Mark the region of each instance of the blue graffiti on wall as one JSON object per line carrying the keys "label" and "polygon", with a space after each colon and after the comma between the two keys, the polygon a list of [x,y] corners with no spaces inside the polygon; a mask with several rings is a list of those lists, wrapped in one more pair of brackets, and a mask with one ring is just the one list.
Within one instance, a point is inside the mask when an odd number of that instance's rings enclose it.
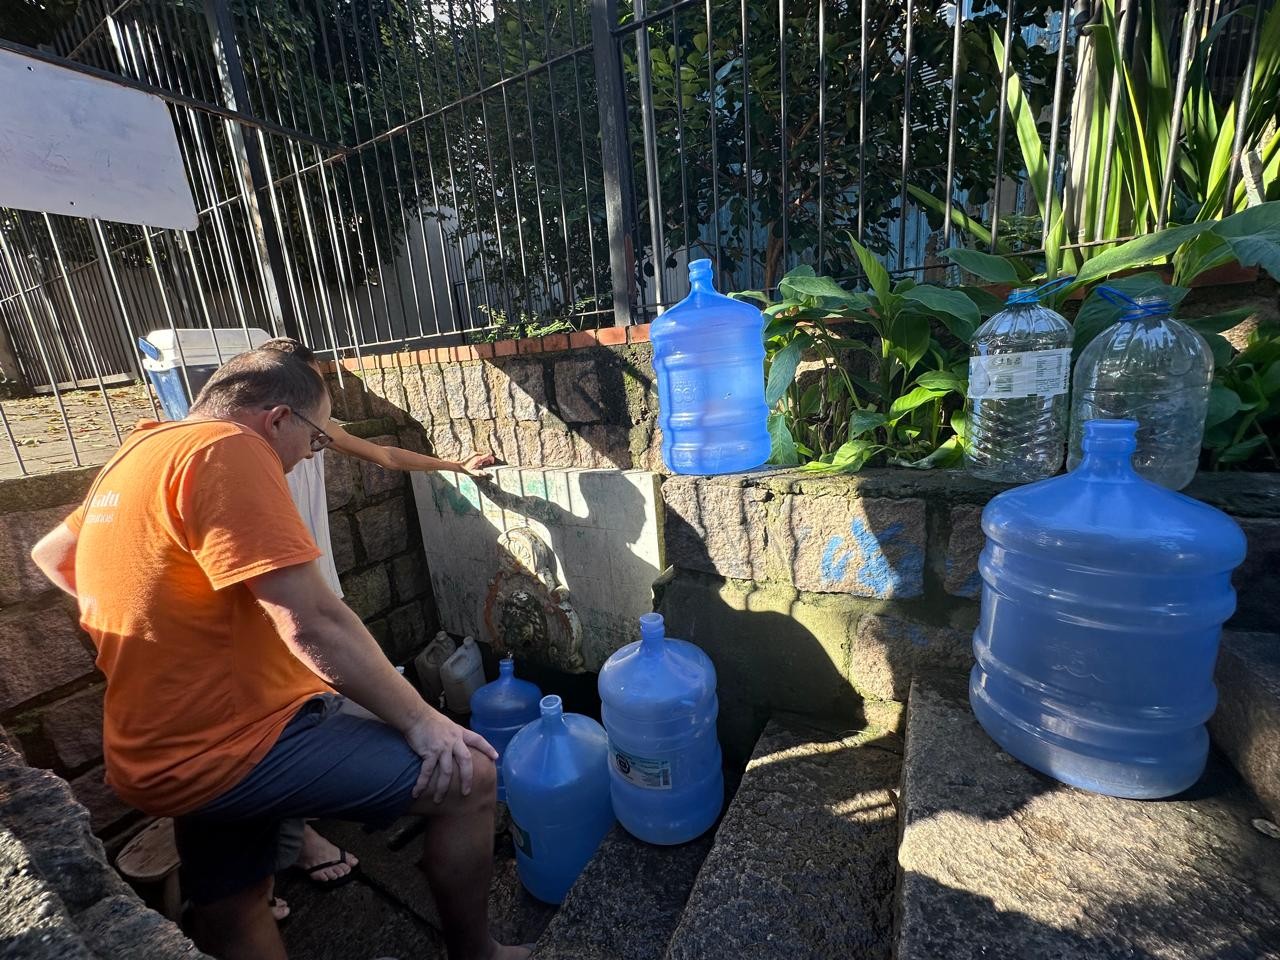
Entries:
{"label": "blue graffiti on wall", "polygon": [[[904,526],[899,522],[890,524],[878,533],[870,529],[864,518],[856,517],[851,522],[848,542],[844,535],[834,535],[829,538],[822,556],[820,569],[824,582],[832,585],[845,581],[850,563],[859,561],[854,581],[873,596],[882,597],[919,595],[923,572],[923,551],[904,537]],[[895,556],[892,560],[889,555],[890,549]]]}

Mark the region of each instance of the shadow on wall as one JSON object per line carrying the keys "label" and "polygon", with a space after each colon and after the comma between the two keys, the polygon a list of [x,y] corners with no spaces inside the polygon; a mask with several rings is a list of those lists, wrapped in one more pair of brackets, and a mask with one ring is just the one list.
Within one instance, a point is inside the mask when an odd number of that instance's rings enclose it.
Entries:
{"label": "shadow on wall", "polygon": [[421,427],[427,448],[442,457],[455,458],[473,451],[492,451],[502,462],[533,467],[650,468],[658,465],[655,435],[656,408],[652,370],[644,360],[642,346],[622,351],[598,347],[469,363],[423,364],[400,368],[367,368],[359,377],[343,372],[340,387],[336,374],[329,380],[338,419],[385,417]]}

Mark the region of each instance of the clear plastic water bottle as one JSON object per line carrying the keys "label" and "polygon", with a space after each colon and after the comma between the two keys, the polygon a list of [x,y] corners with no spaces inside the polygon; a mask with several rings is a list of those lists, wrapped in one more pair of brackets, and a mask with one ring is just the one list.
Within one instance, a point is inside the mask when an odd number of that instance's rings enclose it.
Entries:
{"label": "clear plastic water bottle", "polygon": [[1129,307],[1121,320],[1098,335],[1082,352],[1077,362],[1073,382],[1072,420],[1068,467],[1073,470],[1083,459],[1082,439],[1085,422],[1100,418],[1126,418],[1138,421],[1137,450],[1133,463],[1138,475],[1173,490],[1180,490],[1193,480],[1199,461],[1214,369],[1212,352],[1202,335],[1171,317],[1170,303],[1160,297],[1144,297],[1135,301],[1110,288],[1099,288],[1104,297]]}
{"label": "clear plastic water bottle", "polygon": [[1230,574],[1245,556],[1246,540],[1237,523],[1219,510],[1140,478],[1130,465],[1138,426],[1131,420],[1092,420],[1083,426],[1084,461],[1069,474],[1007,491],[989,501],[981,521],[988,542],[979,561],[983,587],[980,621],[973,642],[976,661],[970,679],[970,700],[977,719],[997,743],[1021,761],[1068,784],[1109,795],[1132,798],[1159,798],[1190,788],[1204,770],[1209,742],[1205,726],[1217,703],[1213,677],[1222,625],[1236,608]]}
{"label": "clear plastic water bottle", "polygon": [[724,781],[716,725],[718,710],[715,669],[707,655],[694,644],[666,637],[663,617],[657,613],[640,616],[641,640],[626,645],[613,654],[600,671],[598,687],[602,702],[602,717],[609,739],[611,788],[615,813],[622,826],[636,838],[652,844],[675,845],[694,839],[712,826],[724,805]]}
{"label": "clear plastic water bottle", "polygon": [[607,737],[599,724],[586,716],[564,713],[560,696],[550,695],[540,701],[540,719],[523,727],[510,741],[503,760],[519,877],[524,885],[539,901],[560,904],[615,822],[610,798]]}
{"label": "clear plastic water bottle", "polygon": [[711,260],[701,259],[689,263],[690,295],[652,322],[651,335],[658,392],[663,459],[669,468],[677,474],[720,474],[747,470],[765,463],[771,450],[764,393],[763,313],[754,306],[719,294],[714,288]]}
{"label": "clear plastic water bottle", "polygon": [[502,758],[508,744],[517,732],[540,716],[539,705],[542,695],[536,684],[516,678],[513,658],[507,657],[499,661],[499,678],[479,688],[471,697],[471,729],[485,738],[499,752],[497,793],[499,801],[506,802],[506,790],[503,772]]}
{"label": "clear plastic water bottle", "polygon": [[970,361],[968,390],[969,412],[965,461],[969,472],[990,481],[1023,483],[1055,475],[1062,466],[1068,415],[1068,392],[1073,329],[1063,316],[1039,302],[1041,297],[1063,282],[1058,280],[1038,288],[1017,289],[1006,301],[1006,308],[986,321],[974,334]]}

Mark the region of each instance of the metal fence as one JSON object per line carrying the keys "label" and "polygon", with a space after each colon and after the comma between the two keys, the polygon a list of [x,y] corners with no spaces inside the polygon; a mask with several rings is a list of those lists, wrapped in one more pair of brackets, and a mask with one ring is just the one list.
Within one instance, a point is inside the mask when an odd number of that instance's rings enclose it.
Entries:
{"label": "metal fence", "polygon": [[[1035,252],[1050,238],[1041,202],[1067,189],[1072,108],[1091,62],[1082,39],[1111,12],[1123,45],[1143,30],[1166,30],[1171,50],[1193,33],[1203,38],[1240,0],[968,0],[681,0],[652,9],[642,0],[83,0],[74,19],[35,55],[154,92],[168,101],[200,216],[193,232],[161,230],[13,210],[0,210],[0,365],[7,380],[62,402],[62,390],[91,386],[109,421],[112,385],[141,378],[135,338],[158,327],[255,327],[295,336],[336,357],[568,321],[577,327],[645,321],[688,292],[684,266],[699,255],[716,260],[721,289],[773,289],[787,270],[801,264],[854,283],[860,276],[848,237],[857,237],[902,276],[944,273],[943,248],[963,243]],[[1222,23],[1209,71],[1218,98],[1236,98],[1256,59],[1257,15]],[[1047,155],[1047,174],[1035,180],[1005,108],[1012,87],[1024,98]],[[26,472],[29,458],[6,416],[11,468]],[[59,413],[73,463],[85,460],[68,413]],[[1091,239],[1081,231],[1056,242],[1085,246]]]}

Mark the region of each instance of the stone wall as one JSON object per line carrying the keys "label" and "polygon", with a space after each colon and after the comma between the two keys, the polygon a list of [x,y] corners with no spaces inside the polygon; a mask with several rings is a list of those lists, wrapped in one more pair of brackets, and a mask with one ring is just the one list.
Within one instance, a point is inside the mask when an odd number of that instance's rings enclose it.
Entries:
{"label": "stone wall", "polygon": [[347,419],[387,417],[402,425],[421,428],[432,453],[454,459],[472,451],[492,451],[502,462],[538,467],[570,467],[662,470],[656,421],[657,405],[647,325],[492,344],[432,349],[342,362],[341,376],[333,369],[329,378],[336,416]]}
{"label": "stone wall", "polygon": [[[794,712],[856,725],[864,720],[897,727],[912,677],[931,674],[965,675],[972,662],[971,637],[977,622],[980,585],[975,562],[984,543],[979,521],[982,507],[1001,487],[976,481],[957,471],[870,470],[854,476],[827,478],[771,471],[724,477],[670,477],[664,484],[667,571],[660,588],[659,608],[667,618],[670,635],[694,640],[710,654],[719,672],[725,752],[739,758],[748,751],[771,711]],[[1234,578],[1240,601],[1230,628],[1275,631],[1280,605],[1272,581],[1280,563],[1280,475],[1202,474],[1187,492],[1234,515],[1249,538],[1249,556]]]}

